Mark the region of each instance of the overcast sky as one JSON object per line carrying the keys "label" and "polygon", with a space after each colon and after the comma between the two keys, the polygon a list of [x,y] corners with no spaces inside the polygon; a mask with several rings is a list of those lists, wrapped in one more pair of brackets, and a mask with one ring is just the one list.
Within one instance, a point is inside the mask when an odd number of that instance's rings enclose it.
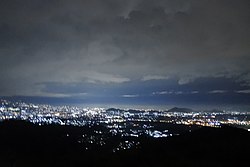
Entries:
{"label": "overcast sky", "polygon": [[250,104],[250,0],[244,0],[69,0],[0,0],[0,96],[42,97],[51,101],[56,100],[62,100],[70,102],[76,101],[80,103],[143,103],[161,104],[170,103],[192,103],[205,102]]}

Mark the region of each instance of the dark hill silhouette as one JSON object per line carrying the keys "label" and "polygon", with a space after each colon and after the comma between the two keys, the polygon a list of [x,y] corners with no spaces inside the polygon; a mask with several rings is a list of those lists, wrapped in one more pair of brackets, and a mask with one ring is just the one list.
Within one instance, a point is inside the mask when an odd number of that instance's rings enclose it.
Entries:
{"label": "dark hill silhouette", "polygon": [[193,110],[188,108],[183,108],[175,107],[170,109],[166,112],[177,112],[188,113],[193,112]]}
{"label": "dark hill silhouette", "polygon": [[143,167],[180,166],[249,166],[248,162],[250,145],[250,133],[245,130],[226,126],[219,128],[208,128],[206,127],[198,129],[190,133],[185,133],[179,136],[158,139],[142,137],[137,140],[141,143],[139,148],[112,153],[111,149],[114,145],[118,144],[121,138],[114,136],[110,136],[106,134],[108,138],[107,143],[104,147],[94,147],[90,150],[83,149],[90,146],[77,143],[83,132],[89,134],[93,134],[93,129],[98,130],[106,131],[105,127],[95,126],[91,128],[87,127],[76,127],[70,126],[48,125],[39,126],[31,123],[20,121],[5,121],[0,123],[0,167],[29,167],[34,166],[38,167],[42,166],[51,167],[63,166],[67,167],[82,166],[143,166]]}

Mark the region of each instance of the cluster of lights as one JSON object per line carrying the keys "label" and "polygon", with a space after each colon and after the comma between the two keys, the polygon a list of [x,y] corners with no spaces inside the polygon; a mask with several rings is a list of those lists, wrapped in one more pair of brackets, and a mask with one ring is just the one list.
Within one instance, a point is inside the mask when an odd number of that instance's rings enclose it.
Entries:
{"label": "cluster of lights", "polygon": [[[32,104],[28,104],[21,102],[12,103],[5,100],[1,100],[0,107],[0,120],[13,119],[18,119],[25,120],[42,125],[43,124],[50,124],[54,123],[62,125],[85,126],[85,125],[100,124],[98,123],[104,124],[109,128],[117,130],[119,132],[123,132],[121,127],[119,129],[120,124],[124,124],[125,127],[127,122],[134,122],[133,126],[138,126],[135,122],[155,122],[170,123],[190,125],[208,126],[215,127],[219,127],[223,124],[246,126],[250,126],[250,113],[248,112],[227,111],[215,112],[175,112],[161,111],[151,110],[111,109],[106,110],[105,108],[84,108],[65,106],[36,105]],[[132,136],[136,136],[139,134],[130,133],[126,134]]]}

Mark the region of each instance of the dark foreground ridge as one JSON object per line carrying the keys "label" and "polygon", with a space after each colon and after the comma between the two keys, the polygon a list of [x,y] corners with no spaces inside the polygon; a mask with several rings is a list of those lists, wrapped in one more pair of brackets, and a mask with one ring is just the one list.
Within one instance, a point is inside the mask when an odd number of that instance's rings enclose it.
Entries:
{"label": "dark foreground ridge", "polygon": [[[205,127],[195,130],[190,133],[184,133],[180,135],[167,138],[158,138],[138,137],[135,142],[141,143],[131,149],[119,151],[114,151],[114,149],[123,139],[118,136],[112,136],[103,126],[85,127],[64,126],[56,125],[46,125],[40,126],[30,123],[22,121],[5,121],[0,123],[0,167],[29,167],[33,166],[40,167],[57,167],[94,166],[122,166],[126,167],[131,166],[142,167],[193,166],[248,166],[250,143],[250,133],[245,130],[226,126],[221,128],[211,128]],[[106,145],[95,145],[95,143],[90,143],[80,139],[83,133],[90,136],[89,140],[95,142],[93,133],[101,130],[104,134]]]}

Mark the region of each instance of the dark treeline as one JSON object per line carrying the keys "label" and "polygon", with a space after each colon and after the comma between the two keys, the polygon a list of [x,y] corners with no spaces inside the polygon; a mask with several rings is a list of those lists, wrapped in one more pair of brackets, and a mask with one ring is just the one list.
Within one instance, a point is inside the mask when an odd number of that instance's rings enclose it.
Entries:
{"label": "dark treeline", "polygon": [[[190,133],[184,133],[178,136],[156,139],[142,136],[136,139],[141,144],[131,149],[121,151],[113,152],[113,148],[118,145],[121,141],[125,139],[118,135],[114,136],[104,127],[100,126],[87,127],[62,126],[58,125],[46,125],[40,126],[21,121],[5,121],[0,123],[0,166],[7,167],[46,167],[59,167],[63,166],[67,167],[82,166],[127,166],[145,167],[170,166],[248,166],[248,154],[250,147],[250,133],[245,130],[226,126],[221,128],[208,128],[206,127],[195,130]],[[106,144],[102,146],[88,143],[84,141],[79,142],[83,134],[91,135],[95,135],[94,131],[99,131],[100,129],[103,133]]]}

